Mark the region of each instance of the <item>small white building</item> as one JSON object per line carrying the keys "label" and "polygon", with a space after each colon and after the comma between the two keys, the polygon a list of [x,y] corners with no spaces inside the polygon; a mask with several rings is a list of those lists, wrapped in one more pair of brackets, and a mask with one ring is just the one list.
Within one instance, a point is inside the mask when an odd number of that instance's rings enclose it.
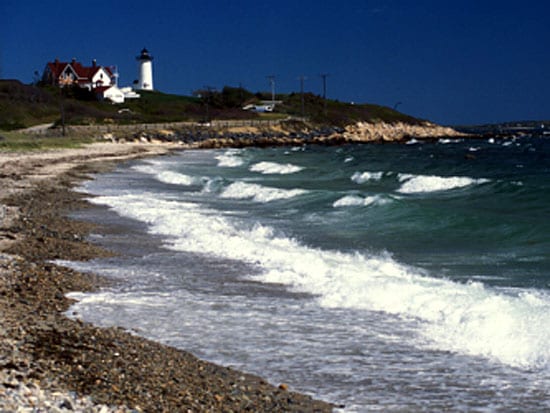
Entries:
{"label": "small white building", "polygon": [[124,87],[120,88],[121,91],[124,95],[125,99],[135,99],[140,98],[140,95],[134,91],[131,87],[127,86],[128,87]]}
{"label": "small white building", "polygon": [[98,100],[109,100],[113,103],[117,104],[120,103],[124,103],[125,97],[123,91],[116,86],[107,86],[97,87],[93,89],[95,93]]}
{"label": "small white building", "polygon": [[139,63],[139,77],[137,85],[137,90],[153,90],[153,82],[152,63],[153,57],[151,56],[146,48],[143,48],[140,55],[135,58]]}

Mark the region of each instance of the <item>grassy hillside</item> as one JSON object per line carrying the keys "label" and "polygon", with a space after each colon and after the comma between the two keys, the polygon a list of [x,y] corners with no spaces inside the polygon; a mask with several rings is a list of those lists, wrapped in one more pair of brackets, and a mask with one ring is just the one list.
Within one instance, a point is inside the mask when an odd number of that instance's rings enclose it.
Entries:
{"label": "grassy hillside", "polygon": [[50,93],[42,89],[31,86],[25,85],[17,81],[0,80],[0,129],[9,130],[25,127],[41,123],[52,122],[59,118],[60,111],[57,99]]}
{"label": "grassy hillside", "polygon": [[[399,112],[387,107],[373,104],[355,104],[345,103],[334,100],[327,100],[326,104],[322,97],[309,93],[305,93],[304,98],[303,111],[305,116],[314,122],[322,124],[328,124],[336,126],[343,126],[360,121],[364,121],[373,122],[382,121],[390,123],[401,122],[415,124],[419,123],[420,120]],[[280,112],[298,116],[302,116],[302,97],[300,93],[291,93],[293,94],[279,96],[279,100],[283,100],[283,104],[276,107],[276,112]]]}
{"label": "grassy hillside", "polygon": [[[108,102],[99,102],[91,95],[81,89],[68,89],[62,90],[49,86],[41,87],[26,85],[16,80],[0,80],[0,130],[13,130],[45,123],[60,123],[63,115],[65,124],[144,123],[183,121],[202,121],[212,119],[246,119],[277,118],[302,115],[302,98],[300,94],[277,95],[276,99],[284,102],[276,106],[275,113],[261,114],[241,110],[244,103],[251,103],[270,98],[259,93],[253,94],[245,89],[226,87],[221,92],[205,91],[197,93],[198,97],[181,96],[156,92],[140,92],[142,98],[128,100],[122,105],[113,105]],[[417,119],[382,106],[367,104],[354,105],[331,100],[324,101],[321,97],[309,93],[304,95],[304,115],[314,123],[341,126],[359,121],[374,121],[418,123]]]}

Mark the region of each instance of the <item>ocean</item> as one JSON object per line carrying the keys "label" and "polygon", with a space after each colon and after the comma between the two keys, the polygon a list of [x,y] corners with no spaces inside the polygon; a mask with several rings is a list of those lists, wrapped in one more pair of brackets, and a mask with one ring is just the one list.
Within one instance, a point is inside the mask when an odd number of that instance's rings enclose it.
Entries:
{"label": "ocean", "polygon": [[429,143],[348,145],[204,150],[187,150],[168,156],[129,162],[80,185],[95,207],[74,214],[76,218],[102,223],[105,230],[91,236],[91,240],[121,253],[116,257],[85,262],[60,262],[76,269],[98,273],[115,280],[112,286],[92,293],[75,292],[69,296],[77,300],[67,314],[103,326],[121,326],[137,334],[191,352],[204,359],[259,375],[274,384],[287,383],[290,388],[342,406],[339,410],[349,412],[380,411],[550,411],[550,138],[523,137],[505,140],[441,140]]}

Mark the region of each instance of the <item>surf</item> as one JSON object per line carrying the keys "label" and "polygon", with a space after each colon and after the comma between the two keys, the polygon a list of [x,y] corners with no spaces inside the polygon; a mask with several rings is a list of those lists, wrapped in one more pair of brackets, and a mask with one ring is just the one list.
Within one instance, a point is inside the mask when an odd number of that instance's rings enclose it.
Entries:
{"label": "surf", "polygon": [[550,298],[546,293],[526,290],[502,290],[484,287],[481,283],[459,283],[433,277],[420,268],[399,263],[389,253],[348,253],[309,247],[270,226],[221,215],[217,211],[190,203],[161,199],[152,194],[93,197],[92,202],[108,206],[120,214],[147,223],[151,233],[163,236],[167,247],[175,250],[192,252],[246,262],[261,267],[261,274],[251,275],[255,280],[270,284],[283,284],[296,291],[312,294],[320,306],[326,308],[347,308],[386,313],[416,323],[418,336],[414,345],[482,357],[515,367],[548,369],[550,343],[550,326],[546,316],[550,310]]}

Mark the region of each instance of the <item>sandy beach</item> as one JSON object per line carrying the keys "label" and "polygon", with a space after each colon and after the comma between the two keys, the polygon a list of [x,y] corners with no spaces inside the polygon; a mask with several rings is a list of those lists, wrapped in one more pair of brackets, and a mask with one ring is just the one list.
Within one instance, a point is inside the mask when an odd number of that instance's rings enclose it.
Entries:
{"label": "sandy beach", "polygon": [[160,156],[183,148],[175,144],[134,144],[98,143],[79,149],[18,153],[0,153],[0,411],[17,411],[25,407],[54,411],[130,411],[147,412],[250,411],[323,412],[333,410],[331,405],[291,391],[285,383],[269,384],[261,378],[203,361],[184,351],[165,346],[130,334],[119,328],[102,329],[64,316],[71,303],[64,295],[72,291],[85,291],[105,285],[110,281],[88,274],[84,274],[54,265],[51,260],[84,260],[112,254],[87,242],[86,237],[91,230],[102,231],[90,224],[67,219],[67,213],[87,207],[82,195],[71,190],[91,173],[105,171],[122,161],[147,156]]}

